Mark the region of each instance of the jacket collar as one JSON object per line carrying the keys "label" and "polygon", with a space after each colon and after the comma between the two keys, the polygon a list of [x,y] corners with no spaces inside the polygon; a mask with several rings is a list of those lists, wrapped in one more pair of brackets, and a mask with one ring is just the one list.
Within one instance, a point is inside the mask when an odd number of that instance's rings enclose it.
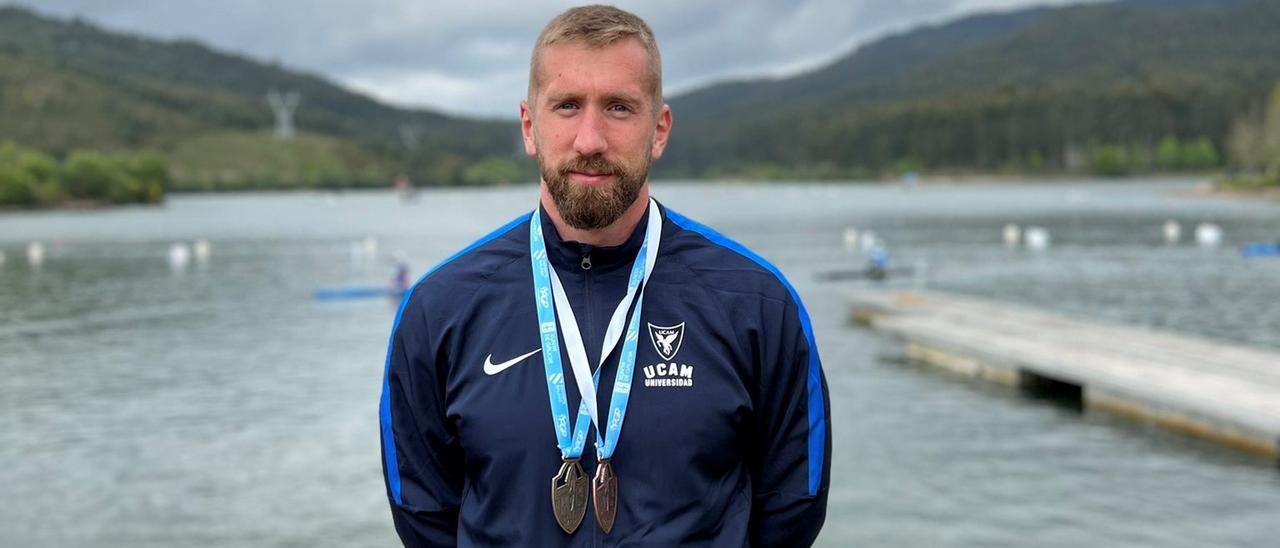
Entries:
{"label": "jacket collar", "polygon": [[647,209],[626,241],[617,246],[596,246],[576,241],[561,239],[546,210],[539,209],[549,259],[558,272],[563,273],[573,272],[580,273],[586,271],[583,267],[585,257],[590,257],[590,272],[609,271],[619,268],[629,268],[634,260],[643,242],[649,217],[651,211]]}

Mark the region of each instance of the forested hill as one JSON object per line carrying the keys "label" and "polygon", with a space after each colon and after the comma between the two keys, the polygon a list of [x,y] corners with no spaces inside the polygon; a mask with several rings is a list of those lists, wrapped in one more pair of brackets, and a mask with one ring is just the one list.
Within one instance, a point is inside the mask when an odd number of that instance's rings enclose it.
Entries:
{"label": "forested hill", "polygon": [[[74,149],[157,149],[167,154],[175,171],[211,184],[244,185],[387,184],[393,175],[406,170],[438,183],[460,182],[466,167],[487,158],[514,159],[519,129],[511,122],[457,118],[421,110],[396,109],[336,85],[324,78],[212,49],[193,41],[160,41],[104,30],[80,21],[48,18],[22,7],[0,7],[0,139],[60,156]],[[302,97],[295,119],[300,138],[276,148],[269,134],[275,122],[265,99],[268,91],[297,92]]]}
{"label": "forested hill", "polygon": [[[660,177],[851,178],[892,176],[907,171],[1088,171],[1111,173],[1152,170],[1220,168],[1234,155],[1241,136],[1258,135],[1263,101],[1280,76],[1280,0],[1125,0],[1117,2],[983,14],[906,32],[869,43],[826,66],[796,77],[725,83],[669,99],[677,120],[671,143],[654,173]],[[0,6],[0,139],[63,160],[76,150],[160,152],[179,188],[238,188],[385,185],[398,173],[408,173],[417,184],[474,184],[532,179],[536,172],[521,152],[515,120],[479,120],[391,107],[313,75],[215,50],[191,41],[163,41],[108,31],[80,21],[49,18],[24,8]],[[264,99],[269,90],[299,92],[298,137],[283,143],[271,138],[272,114]]]}
{"label": "forested hill", "polygon": [[742,173],[809,177],[879,175],[898,170],[1034,170],[1087,169],[1099,154],[1133,168],[1161,168],[1156,157],[1161,142],[1195,143],[1199,156],[1192,163],[1219,163],[1224,159],[1232,127],[1238,118],[1255,116],[1265,96],[1280,78],[1280,2],[1272,0],[1143,0],[979,15],[886,38],[863,47],[825,67],[792,78],[721,84],[671,99],[678,126],[666,163],[671,172],[693,175]]}

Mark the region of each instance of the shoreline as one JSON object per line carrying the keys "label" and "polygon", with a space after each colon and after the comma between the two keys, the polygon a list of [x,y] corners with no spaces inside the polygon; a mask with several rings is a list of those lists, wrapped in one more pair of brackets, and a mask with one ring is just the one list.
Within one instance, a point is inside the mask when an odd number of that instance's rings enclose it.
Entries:
{"label": "shoreline", "polygon": [[1246,198],[1260,199],[1276,201],[1280,201],[1280,186],[1264,186],[1249,188],[1233,187],[1224,185],[1220,182],[1215,181],[1205,190],[1205,195],[1219,197]]}
{"label": "shoreline", "polygon": [[80,211],[84,212],[112,210],[124,207],[147,206],[163,206],[165,202],[142,202],[114,203],[101,201],[83,200],[74,200],[56,204],[39,206],[22,206],[7,204],[0,204],[0,215],[11,213],[30,213],[64,211]]}
{"label": "shoreline", "polygon": [[[740,184],[748,186],[805,183],[872,186],[900,186],[907,184],[923,186],[985,184],[1026,184],[1043,185],[1066,184],[1087,181],[1111,181],[1119,183],[1162,180],[1198,181],[1194,188],[1172,191],[1178,195],[1193,197],[1222,197],[1226,198],[1280,200],[1280,186],[1236,187],[1225,185],[1211,173],[1150,173],[1111,177],[1088,174],[1044,173],[1030,173],[1016,174],[1004,172],[980,173],[923,173],[912,183],[906,183],[900,178],[882,178],[858,180],[811,179],[756,179],[727,177],[652,179],[651,183],[679,182],[684,183]],[[389,187],[357,186],[335,188],[301,188],[295,187],[236,189],[172,189],[166,193],[172,196],[210,196],[234,194],[278,193],[293,194],[297,193],[334,194],[392,191]],[[0,214],[75,211],[86,212],[114,210],[127,207],[148,206],[164,207],[165,202],[151,203],[137,202],[121,203],[87,200],[75,200],[46,206],[23,206],[0,204]],[[537,185],[536,181],[487,185],[443,185],[415,187],[416,193],[462,189],[503,189],[524,184]]]}

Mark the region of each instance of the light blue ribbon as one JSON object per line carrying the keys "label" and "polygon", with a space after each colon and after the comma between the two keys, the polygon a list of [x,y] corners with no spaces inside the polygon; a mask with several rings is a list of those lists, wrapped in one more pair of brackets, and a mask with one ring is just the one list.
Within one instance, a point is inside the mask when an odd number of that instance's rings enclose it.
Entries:
{"label": "light blue ribbon", "polygon": [[[600,459],[612,458],[625,417],[633,376],[643,297],[642,284],[647,281],[655,262],[661,231],[661,214],[655,203],[650,199],[648,224],[644,240],[631,268],[627,293],[616,309],[610,323],[600,355],[600,366],[618,342],[621,321],[633,297],[636,303],[626,327],[618,369],[610,401],[608,418],[602,441],[600,435],[601,427],[595,404],[595,397],[600,375],[600,367],[591,373],[576,320],[558,278],[548,260],[539,207],[530,220],[530,252],[543,358],[551,409],[558,445],[563,458],[579,458],[584,450],[588,425],[596,423],[598,455]],[[565,330],[565,342],[582,397],[576,420],[571,428],[557,323],[557,316]],[[592,382],[584,382],[589,375]]]}

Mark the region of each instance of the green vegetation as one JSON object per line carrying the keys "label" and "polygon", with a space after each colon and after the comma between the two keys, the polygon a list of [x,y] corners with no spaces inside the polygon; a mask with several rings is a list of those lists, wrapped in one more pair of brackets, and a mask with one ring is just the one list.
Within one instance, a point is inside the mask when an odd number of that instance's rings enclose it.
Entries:
{"label": "green vegetation", "polygon": [[[1151,172],[1202,172],[1229,167],[1240,181],[1275,181],[1280,173],[1280,107],[1267,107],[1266,96],[1280,78],[1280,2],[1269,0],[1124,0],[980,15],[883,38],[812,72],[787,78],[721,84],[670,99],[677,123],[663,160],[654,165],[654,177],[861,180],[914,173],[1088,173],[1111,176]],[[7,203],[57,203],[72,185],[81,199],[120,201],[150,192],[106,173],[127,164],[74,151],[97,150],[111,158],[150,149],[166,158],[174,190],[385,187],[401,172],[419,185],[477,185],[534,180],[537,170],[521,152],[515,120],[474,120],[384,105],[315,76],[221,52],[187,41],[159,41],[105,31],[82,22],[50,19],[21,8],[0,6],[0,137],[60,159],[53,178],[5,163]],[[269,90],[295,90],[303,97],[295,119],[300,135],[287,143],[271,138],[273,119],[264,99]],[[76,178],[61,178],[73,166]]]}
{"label": "green vegetation", "polygon": [[1197,138],[1181,140],[1172,136],[1166,136],[1156,145],[1153,158],[1148,148],[1140,146],[1128,146],[1117,143],[1111,143],[1095,145],[1089,149],[1088,162],[1089,171],[1095,174],[1109,177],[1122,176],[1137,172],[1161,171],[1166,172],[1186,171],[1191,172],[1202,172],[1215,169],[1221,166],[1220,159],[1217,149],[1209,138],[1201,136]]}
{"label": "green vegetation", "polygon": [[533,172],[530,167],[509,159],[503,158],[489,157],[465,169],[462,176],[465,183],[471,185],[481,185],[499,183],[505,184],[515,182],[530,180]]}
{"label": "green vegetation", "polygon": [[74,151],[60,164],[44,153],[20,148],[12,143],[0,143],[0,206],[37,207],[50,207],[72,202],[90,204],[158,203],[162,201],[169,183],[168,165],[161,155],[153,152],[107,154],[89,151]]}
{"label": "green vegetation", "polygon": [[1280,84],[1277,84],[1264,107],[1244,114],[1236,120],[1230,135],[1230,145],[1232,173],[1221,183],[1228,188],[1243,189],[1280,188]]}
{"label": "green vegetation", "polygon": [[756,171],[761,166],[831,165],[830,173],[865,172],[884,177],[894,176],[904,160],[917,162],[922,172],[991,172],[1016,171],[1123,174],[1156,171],[1203,171],[1223,168],[1233,120],[1264,99],[1280,74],[1280,1],[1187,0],[1176,2],[1113,2],[982,15],[882,39],[822,68],[790,78],[720,84],[670,100],[678,122],[671,146],[658,168],[662,173],[692,177]]}
{"label": "green vegetation", "polygon": [[186,141],[176,146],[171,155],[174,164],[175,190],[248,190],[256,188],[301,188],[386,187],[394,173],[390,160],[373,155],[348,141],[325,136],[303,133],[288,141],[277,140],[270,132],[228,132],[209,133]]}
{"label": "green vegetation", "polygon": [[[515,122],[464,119],[384,105],[315,76],[221,52],[189,41],[159,41],[102,30],[78,20],[67,21],[44,17],[21,7],[0,5],[0,137],[61,158],[76,150],[153,150],[168,156],[177,189],[313,188],[342,186],[391,185],[390,174],[405,173],[421,184],[443,185],[501,181],[477,179],[485,173],[464,174],[471,165],[488,158],[513,159],[519,134]],[[294,120],[301,133],[294,143],[278,143],[266,137],[275,122],[264,98],[269,90],[296,90],[302,98]]]}
{"label": "green vegetation", "polygon": [[1186,170],[1196,171],[1210,169],[1220,165],[1220,158],[1216,148],[1210,139],[1204,136],[1191,140],[1179,141],[1176,137],[1166,136],[1158,143],[1156,151],[1156,166],[1160,169],[1167,171]]}
{"label": "green vegetation", "polygon": [[1094,172],[1104,176],[1117,176],[1126,175],[1132,171],[1133,163],[1127,150],[1123,146],[1111,144],[1098,146],[1093,149],[1090,163]]}

